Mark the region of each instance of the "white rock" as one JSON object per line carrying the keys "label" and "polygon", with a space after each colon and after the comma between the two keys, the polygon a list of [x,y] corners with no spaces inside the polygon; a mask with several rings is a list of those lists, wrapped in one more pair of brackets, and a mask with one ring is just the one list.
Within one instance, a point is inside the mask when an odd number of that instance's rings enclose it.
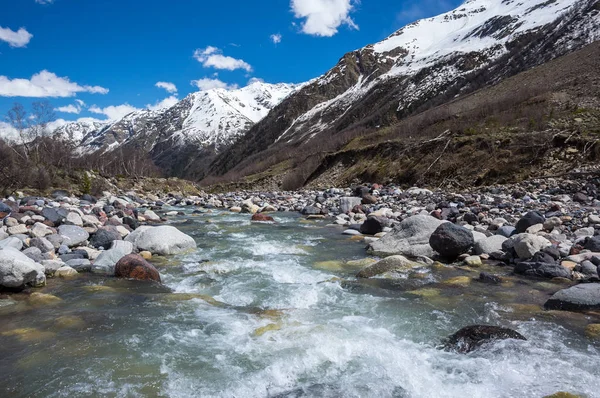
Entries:
{"label": "white rock", "polygon": [[23,287],[27,284],[35,286],[39,286],[45,284],[46,279],[43,265],[37,263],[16,249],[9,247],[4,249],[0,250],[0,286],[11,288],[18,288]]}
{"label": "white rock", "polygon": [[185,234],[174,227],[170,226],[159,226],[155,227],[145,226],[141,226],[126,237],[125,240],[133,243],[135,250],[140,251],[148,251],[153,254],[166,255],[182,253],[196,248],[196,244],[193,238]]}
{"label": "white rock", "polygon": [[8,233],[11,235],[26,234],[29,232],[28,231],[27,227],[23,224],[19,224],[19,225],[11,227],[8,228]]}
{"label": "white rock", "polygon": [[527,259],[533,257],[533,255],[544,248],[552,245],[550,241],[543,237],[526,233],[522,233],[514,236],[511,238],[514,243],[514,248],[517,255],[520,259]]}

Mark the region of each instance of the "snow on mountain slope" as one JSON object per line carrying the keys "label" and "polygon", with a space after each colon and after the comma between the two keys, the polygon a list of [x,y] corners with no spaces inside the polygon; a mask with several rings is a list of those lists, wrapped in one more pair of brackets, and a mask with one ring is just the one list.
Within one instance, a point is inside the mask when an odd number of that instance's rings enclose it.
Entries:
{"label": "snow on mountain slope", "polygon": [[174,132],[174,137],[179,142],[185,143],[187,139],[193,138],[205,145],[214,145],[219,146],[230,143],[242,133],[246,131],[255,123],[259,121],[267,115],[269,111],[300,86],[288,84],[267,84],[260,82],[254,82],[243,88],[232,90],[228,90],[220,88],[190,94],[186,100],[191,102],[191,107],[187,112],[187,116],[183,122],[180,130]]}
{"label": "snow on mountain slope", "polygon": [[[345,56],[336,67],[318,79],[316,84],[326,86],[349,76],[348,70],[351,66],[359,71],[354,83],[342,92],[317,104],[297,117],[275,141],[280,142],[304,141],[333,126],[347,113],[354,104],[372,90],[391,79],[408,78],[433,68],[425,78],[420,79],[420,85],[407,86],[398,102],[398,111],[405,109],[424,96],[463,76],[486,66],[508,52],[507,44],[515,41],[521,36],[552,23],[571,11],[593,1],[588,0],[468,0],[456,9],[438,16],[417,21],[404,27],[380,42],[365,47]],[[579,32],[589,43],[599,37],[600,12],[589,18],[587,24],[591,32]]]}
{"label": "snow on mountain slope", "polygon": [[61,127],[59,132],[70,133],[76,142],[80,142],[79,153],[91,153],[99,150],[111,151],[129,143],[150,152],[156,147],[194,145],[198,147],[212,147],[216,151],[230,144],[254,124],[266,116],[270,110],[302,85],[284,84],[270,84],[256,81],[242,88],[229,90],[220,88],[192,93],[173,106],[162,110],[143,110],[132,112],[119,120],[102,124],[94,124],[74,122]]}

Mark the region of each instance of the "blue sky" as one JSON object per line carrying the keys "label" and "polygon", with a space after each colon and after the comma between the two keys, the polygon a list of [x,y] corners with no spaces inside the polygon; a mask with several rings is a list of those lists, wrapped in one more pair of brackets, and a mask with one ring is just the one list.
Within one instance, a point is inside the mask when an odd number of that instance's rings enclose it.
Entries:
{"label": "blue sky", "polygon": [[0,0],[0,115],[4,115],[15,101],[29,106],[33,100],[48,99],[55,108],[58,119],[73,120],[84,117],[103,119],[117,117],[128,109],[169,104],[200,88],[243,86],[253,77],[270,83],[287,82],[302,82],[318,76],[331,68],[344,53],[381,40],[401,27],[417,19],[445,12],[461,4],[460,0],[377,0],[273,0],[259,1],[237,0],[220,1],[178,0]]}

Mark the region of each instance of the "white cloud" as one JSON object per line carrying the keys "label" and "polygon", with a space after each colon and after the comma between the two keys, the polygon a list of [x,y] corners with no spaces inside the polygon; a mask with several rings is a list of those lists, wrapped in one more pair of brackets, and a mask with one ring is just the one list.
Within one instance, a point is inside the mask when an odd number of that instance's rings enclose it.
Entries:
{"label": "white cloud", "polygon": [[155,85],[156,87],[165,89],[168,92],[172,94],[176,94],[178,90],[177,89],[176,85],[170,82],[157,82]]}
{"label": "white cloud", "polygon": [[247,85],[250,85],[256,83],[263,83],[265,82],[264,79],[259,78],[255,77],[253,77],[248,81]]}
{"label": "white cloud", "polygon": [[8,123],[0,121],[0,138],[10,141],[14,140],[18,138],[18,133],[16,129],[11,125]]}
{"label": "white cloud", "polygon": [[117,120],[121,119],[125,116],[135,111],[138,111],[139,109],[130,105],[126,103],[121,105],[115,106],[110,106],[103,108],[101,108],[95,105],[91,106],[88,110],[93,113],[100,114],[107,116],[109,120]]}
{"label": "white cloud", "polygon": [[25,47],[30,41],[33,36],[32,34],[28,32],[25,28],[21,28],[17,31],[13,31],[9,28],[4,28],[0,25],[0,41],[4,41],[8,43],[12,47]]}
{"label": "white cloud", "polygon": [[195,80],[191,81],[191,84],[197,87],[202,91],[218,88],[228,89],[229,90],[238,88],[237,84],[229,84],[215,78],[214,79],[208,78],[201,78],[203,79]]}
{"label": "white cloud", "polygon": [[0,96],[9,97],[34,97],[38,98],[51,97],[70,97],[75,95],[80,92],[85,92],[97,94],[106,94],[110,91],[104,87],[86,85],[82,86],[77,83],[71,82],[68,77],[59,77],[55,74],[46,70],[33,75],[30,79],[10,79],[5,76],[0,76]]}
{"label": "white cloud", "polygon": [[176,96],[170,96],[160,101],[153,105],[149,104],[145,107],[148,109],[155,111],[169,108],[173,106],[180,101],[179,100]]}
{"label": "white cloud", "polygon": [[55,111],[61,112],[64,113],[68,113],[79,114],[81,111],[81,106],[77,105],[70,104],[68,105],[56,108],[55,107]]}
{"label": "white cloud", "polygon": [[35,0],[36,3],[41,4],[51,4],[55,1],[53,0]]}
{"label": "white cloud", "polygon": [[280,43],[282,39],[282,35],[278,33],[276,34],[272,34],[270,37],[271,41],[275,44],[279,44]]}
{"label": "white cloud", "polygon": [[229,56],[224,56],[221,50],[215,47],[209,46],[204,49],[197,49],[194,53],[194,58],[206,68],[211,67],[218,69],[230,70],[231,71],[238,69],[242,69],[248,72],[252,71],[252,66],[241,59],[237,59]]}
{"label": "white cloud", "polygon": [[86,105],[84,101],[79,99],[75,99],[75,102],[80,106],[84,106]]}
{"label": "white cloud", "polygon": [[350,13],[353,11],[356,1],[348,0],[291,0],[291,8],[296,18],[306,19],[302,24],[302,32],[310,35],[326,37],[330,37],[336,34],[340,25],[344,24],[354,29],[358,29],[358,27],[350,17]]}

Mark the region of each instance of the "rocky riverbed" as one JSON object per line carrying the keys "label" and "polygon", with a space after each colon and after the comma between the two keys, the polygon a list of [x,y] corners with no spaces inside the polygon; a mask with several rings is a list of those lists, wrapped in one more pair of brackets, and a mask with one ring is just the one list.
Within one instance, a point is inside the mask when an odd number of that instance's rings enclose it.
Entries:
{"label": "rocky riverbed", "polygon": [[[208,284],[225,283],[230,270],[214,264],[210,254],[219,240],[235,245],[240,234],[244,234],[243,248],[256,258],[250,262],[259,270],[276,260],[285,267],[298,265],[287,259],[306,256],[313,243],[300,244],[290,230],[292,224],[304,229],[303,236],[314,234],[320,243],[309,266],[320,274],[295,274],[293,283],[325,283],[355,295],[397,300],[416,300],[441,313],[461,312],[471,305],[485,309],[486,315],[468,322],[494,325],[460,329],[465,322],[450,323],[455,330],[446,330],[446,347],[466,353],[496,339],[540,339],[520,323],[538,319],[565,327],[582,337],[579,343],[595,347],[600,336],[600,281],[597,274],[600,261],[600,205],[597,180],[566,181],[545,179],[509,186],[490,187],[454,193],[416,188],[404,190],[397,187],[373,185],[321,191],[183,195],[177,192],[157,195],[145,192],[106,192],[102,197],[78,196],[59,190],[50,197],[9,197],[0,203],[0,286],[3,292],[0,311],[11,319],[24,310],[51,308],[52,317],[62,317],[52,305],[65,299],[73,289],[85,288],[87,296],[76,296],[84,302],[112,289],[138,291],[140,285],[122,285],[129,280],[143,280],[148,289],[189,299],[199,299],[226,311],[271,311],[270,298],[253,310],[253,300],[246,302],[245,280],[224,287],[219,296],[187,292],[190,281],[173,284],[176,279],[168,265],[176,259],[193,258],[195,272],[210,276]],[[47,330],[20,324],[19,328],[2,331],[3,339],[43,341]],[[282,329],[281,320],[258,325],[253,334],[260,336]],[[278,303],[273,310],[305,306],[301,301]],[[274,269],[277,284],[287,280],[284,269]],[[560,390],[567,383],[534,391],[548,393]],[[252,289],[263,289],[259,278]],[[247,259],[242,256],[237,261],[247,265]],[[260,242],[261,236],[269,236],[268,242]],[[590,391],[591,386],[572,391]],[[519,330],[496,328],[505,325]],[[196,258],[202,252],[209,258]],[[319,287],[313,294],[323,295]]]}

